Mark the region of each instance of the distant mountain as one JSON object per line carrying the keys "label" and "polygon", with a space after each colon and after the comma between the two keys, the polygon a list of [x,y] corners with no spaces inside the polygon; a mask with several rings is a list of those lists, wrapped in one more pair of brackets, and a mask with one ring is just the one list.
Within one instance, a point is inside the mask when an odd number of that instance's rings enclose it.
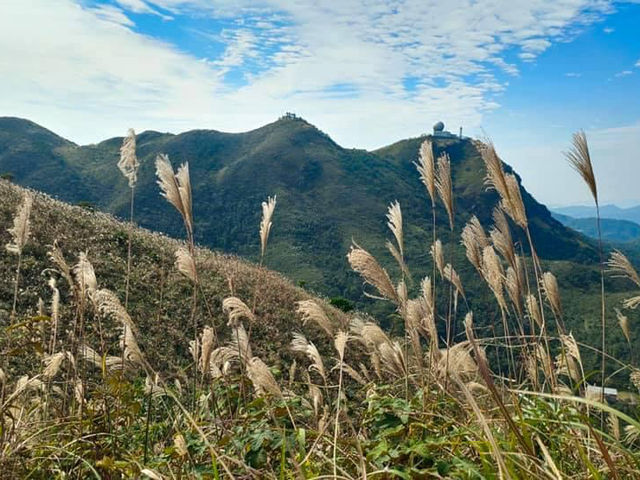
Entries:
{"label": "distant mountain", "polygon": [[[258,248],[257,230],[260,219],[260,203],[269,195],[278,195],[267,265],[325,294],[361,298],[361,281],[348,267],[345,256],[353,239],[384,259],[389,257],[383,245],[389,236],[385,219],[388,203],[400,200],[405,220],[406,254],[408,263],[417,276],[430,271],[431,217],[425,190],[413,165],[424,137],[403,140],[374,152],[343,148],[311,124],[299,118],[284,118],[250,132],[232,134],[209,130],[194,130],[177,135],[150,131],[139,134],[137,152],[142,164],[136,189],[135,217],[139,225],[181,237],[182,221],[160,197],[154,173],[154,157],[160,153],[167,153],[174,164],[189,161],[192,181],[197,241],[206,246],[255,259]],[[44,191],[72,203],[87,202],[125,219],[128,214],[128,190],[126,182],[116,167],[122,138],[113,138],[94,145],[78,146],[29,121],[13,118],[0,118],[0,174],[9,173],[16,183]],[[459,232],[471,215],[476,215],[488,227],[498,195],[483,184],[485,168],[475,142],[468,139],[435,138],[437,152],[447,151],[451,159],[456,213],[456,234],[452,243],[459,244]],[[522,189],[535,243],[542,258],[593,262],[597,253],[591,243],[553,218],[548,210]],[[456,252],[458,267],[463,277],[472,270],[459,247]],[[438,235],[447,241],[446,213],[440,206]]]}
{"label": "distant mountain", "polygon": [[[630,242],[640,240],[640,224],[631,221],[606,218],[601,218],[602,235],[604,240],[611,242]],[[553,217],[555,218],[566,226],[594,239],[598,238],[597,223],[596,217],[586,218],[576,218],[561,214],[552,212]]]}
{"label": "distant mountain", "polygon": [[[605,205],[600,207],[600,214],[601,218],[624,220],[640,224],[640,205],[627,208],[621,208],[615,205]],[[595,207],[589,206],[567,206],[565,207],[557,207],[551,208],[552,212],[576,218],[596,218],[596,211]]]}

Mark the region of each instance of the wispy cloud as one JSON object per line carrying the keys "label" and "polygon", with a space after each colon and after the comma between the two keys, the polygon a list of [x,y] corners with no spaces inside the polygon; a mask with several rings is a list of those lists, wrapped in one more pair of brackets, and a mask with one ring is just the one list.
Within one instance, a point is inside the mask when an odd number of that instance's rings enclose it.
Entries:
{"label": "wispy cloud", "polygon": [[150,14],[159,16],[166,20],[172,20],[172,16],[166,15],[151,7],[148,3],[143,0],[115,0],[118,5],[124,9],[131,12],[139,14]]}
{"label": "wispy cloud", "polygon": [[134,24],[121,9],[111,5],[101,5],[88,9],[92,12],[98,17],[107,21],[115,23],[124,26],[130,27],[134,26]]}
{"label": "wispy cloud", "polygon": [[[0,56],[13,61],[0,61],[0,89],[11,94],[0,97],[0,112],[32,117],[80,141],[93,141],[112,133],[121,133],[125,127],[176,129],[202,127],[238,130],[258,126],[288,110],[303,114],[346,146],[374,147],[397,138],[426,131],[440,117],[455,125],[479,127],[484,113],[499,107],[499,97],[524,61],[533,61],[555,42],[570,40],[578,31],[611,11],[611,5],[600,0],[496,0],[490,4],[473,0],[457,0],[443,4],[440,0],[374,1],[254,0],[117,0],[118,8],[112,4],[89,8],[70,0],[58,0],[54,9],[49,0],[5,0],[0,21]],[[171,15],[174,24],[186,17],[226,21],[224,29],[214,34],[224,47],[217,58],[203,58],[198,52],[178,49],[169,38],[154,37],[133,26],[132,14]],[[26,37],[30,42],[14,41]]]}
{"label": "wispy cloud", "polygon": [[575,78],[579,78],[583,75],[581,73],[575,72],[568,72],[564,74],[566,77]]}
{"label": "wispy cloud", "polygon": [[630,70],[623,70],[623,71],[616,73],[614,76],[617,78],[628,76],[634,73]]}

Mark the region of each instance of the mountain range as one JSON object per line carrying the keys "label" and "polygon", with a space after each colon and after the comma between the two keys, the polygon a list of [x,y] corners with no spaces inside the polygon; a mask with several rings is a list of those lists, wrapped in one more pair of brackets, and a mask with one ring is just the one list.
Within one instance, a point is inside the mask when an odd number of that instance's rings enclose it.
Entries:
{"label": "mountain range", "polygon": [[[640,225],[640,205],[626,208],[622,208],[615,205],[604,205],[600,207],[600,214],[601,218],[604,218],[629,221]],[[595,206],[564,206],[551,208],[552,212],[580,219],[583,218],[595,218],[597,212]]]}
{"label": "mountain range", "polygon": [[[602,218],[600,223],[603,240],[614,243],[619,243],[638,242],[640,239],[640,224],[632,221],[612,218]],[[582,217],[578,218],[562,214],[552,211],[553,217],[568,227],[594,239],[598,239],[597,217]]]}
{"label": "mountain range", "polygon": [[[207,130],[194,130],[177,135],[146,130],[137,137],[138,153],[141,163],[136,194],[135,216],[137,224],[176,236],[181,235],[182,222],[159,197],[154,172],[154,157],[165,152],[175,164],[188,161],[191,170],[197,242],[213,248],[255,259],[258,239],[255,234],[260,218],[260,203],[271,195],[278,195],[273,237],[268,264],[296,281],[332,295],[354,294],[360,287],[346,267],[345,256],[353,239],[367,248],[381,252],[388,234],[385,223],[386,208],[391,201],[398,200],[402,207],[406,225],[408,263],[422,267],[431,237],[431,217],[425,190],[413,165],[424,137],[403,140],[374,152],[343,148],[304,119],[287,117],[252,131],[236,134]],[[67,202],[88,204],[122,218],[128,217],[128,186],[116,167],[122,138],[112,138],[93,145],[78,146],[29,121],[15,118],[0,118],[0,174],[10,175],[14,182],[48,193]],[[437,152],[448,152],[452,162],[457,230],[474,214],[487,226],[498,197],[483,185],[484,167],[476,143],[467,139],[435,139]],[[595,258],[595,251],[589,242],[554,219],[548,210],[522,189],[527,212],[531,219],[533,236],[543,258],[585,261]],[[439,208],[440,236],[446,236],[445,210]]]}
{"label": "mountain range", "polygon": [[[166,152],[174,165],[188,161],[192,183],[196,241],[204,246],[256,260],[259,252],[258,230],[262,201],[276,194],[277,202],[265,265],[282,273],[307,290],[340,300],[345,298],[372,313],[390,312],[363,295],[362,281],[350,268],[345,257],[353,240],[377,256],[393,277],[398,273],[384,243],[391,237],[384,218],[389,204],[397,199],[401,204],[404,222],[406,260],[414,280],[412,289],[418,288],[420,277],[433,272],[429,249],[432,239],[430,202],[415,167],[419,149],[426,136],[406,139],[374,151],[342,148],[324,133],[302,118],[285,117],[255,130],[234,134],[208,130],[195,130],[179,134],[146,131],[137,135],[137,154],[141,163],[135,193],[135,222],[141,226],[179,238],[183,235],[182,220],[160,196],[155,176],[154,157]],[[112,138],[93,145],[79,146],[28,120],[8,117],[0,118],[0,174],[18,184],[45,192],[66,202],[105,211],[123,219],[129,218],[129,185],[116,166],[123,137]],[[547,208],[520,187],[535,244],[543,263],[558,276],[563,293],[567,323],[578,330],[583,341],[594,344],[597,340],[598,254],[595,242],[555,220]],[[456,228],[451,235],[443,206],[437,206],[437,236],[441,238],[465,286],[477,293],[470,303],[481,324],[498,320],[490,291],[478,278],[459,243],[460,231],[473,214],[488,228],[492,225],[492,212],[498,200],[496,192],[487,190],[484,180],[485,169],[476,140],[433,137],[436,154],[446,152],[451,160]],[[607,279],[612,319],[614,305],[624,294],[625,286]],[[525,252],[527,243],[519,229],[512,225],[515,239]],[[614,334],[615,350],[627,354],[623,337]],[[100,246],[86,243],[89,253]]]}

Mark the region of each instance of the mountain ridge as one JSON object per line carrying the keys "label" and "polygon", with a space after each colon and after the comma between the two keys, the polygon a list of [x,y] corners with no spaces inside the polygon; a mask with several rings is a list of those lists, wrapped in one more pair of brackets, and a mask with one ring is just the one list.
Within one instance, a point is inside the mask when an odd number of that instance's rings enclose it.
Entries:
{"label": "mountain ridge", "polygon": [[[230,133],[201,129],[176,134],[145,131],[137,136],[137,153],[141,163],[136,190],[135,218],[140,225],[176,236],[180,235],[182,226],[158,198],[153,161],[158,153],[167,153],[174,164],[189,161],[192,178],[197,242],[213,248],[254,258],[257,244],[254,232],[259,222],[260,204],[267,196],[277,195],[278,201],[273,227],[286,233],[272,245],[272,266],[294,279],[330,295],[359,296],[359,279],[347,268],[345,256],[353,238],[377,255],[385,254],[384,244],[389,235],[384,220],[388,203],[400,200],[405,219],[407,235],[407,260],[418,273],[428,271],[428,245],[432,238],[430,206],[414,165],[420,145],[428,136],[405,139],[373,151],[343,148],[309,122],[298,117],[285,117],[248,132]],[[0,173],[13,173],[16,183],[43,191],[73,203],[87,203],[126,219],[128,215],[128,186],[116,167],[122,137],[113,137],[97,144],[83,146],[58,141],[53,148],[31,152],[48,160],[45,176],[38,168],[13,171],[15,155],[0,153]],[[435,152],[447,152],[451,159],[458,234],[470,216],[475,214],[487,228],[498,196],[484,186],[484,166],[475,140],[434,137]],[[535,242],[543,258],[595,262],[597,252],[588,240],[557,222],[544,205],[540,204],[521,187]],[[438,205],[438,235],[445,241],[453,239],[443,226],[446,212]],[[465,271],[464,255],[458,248],[459,269]],[[5,130],[3,138],[11,138],[11,132]]]}

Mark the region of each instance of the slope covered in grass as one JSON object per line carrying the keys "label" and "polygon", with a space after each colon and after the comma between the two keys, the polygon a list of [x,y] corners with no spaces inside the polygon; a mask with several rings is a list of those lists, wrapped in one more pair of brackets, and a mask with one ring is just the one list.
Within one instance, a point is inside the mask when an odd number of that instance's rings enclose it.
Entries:
{"label": "slope covered in grass", "polygon": [[[638,473],[640,421],[632,405],[600,405],[585,388],[589,375],[581,356],[589,350],[569,336],[559,339],[529,322],[506,343],[501,333],[475,321],[496,313],[498,307],[452,313],[451,304],[434,302],[428,281],[417,295],[406,296],[366,253],[356,248],[349,257],[352,265],[396,310],[391,322],[406,326],[407,332],[387,333],[374,322],[347,317],[316,300],[317,310],[302,323],[294,302],[311,297],[278,275],[234,258],[199,249],[196,259],[203,288],[193,311],[191,285],[172,265],[179,242],[144,230],[133,231],[133,264],[128,315],[111,303],[106,313],[97,288],[106,287],[122,300],[127,252],[127,224],[33,193],[29,238],[22,253],[16,316],[10,315],[17,257],[4,251],[1,258],[0,377],[0,473],[7,478],[201,478],[205,479],[408,478],[634,478]],[[27,191],[0,180],[0,242],[14,241],[6,231]],[[66,286],[59,259],[54,269],[46,254],[55,240],[71,266],[78,252],[85,251],[97,275],[98,287],[93,287],[86,263]],[[47,342],[55,330],[47,278],[57,277],[62,301],[56,342]],[[640,386],[640,369],[611,359],[618,376]],[[464,331],[449,342],[443,341],[453,315],[465,316]],[[228,308],[231,295],[247,301],[235,317]],[[194,313],[199,342],[190,355],[187,349],[193,330]],[[116,340],[120,332],[130,332],[119,346]],[[220,338],[206,340],[213,326]],[[448,291],[447,283],[438,281],[437,291]],[[540,305],[551,323],[551,308]],[[528,294],[522,285],[519,297]],[[39,297],[48,301],[37,307]],[[67,286],[74,285],[73,299]],[[624,392],[628,400],[638,396]]]}
{"label": "slope covered in grass", "polygon": [[[25,319],[38,314],[38,299],[45,300],[45,313],[49,315],[52,292],[47,283],[50,277],[56,278],[61,292],[61,336],[69,330],[74,319],[74,310],[67,307],[71,300],[69,288],[47,255],[56,240],[70,266],[76,264],[80,252],[85,252],[95,271],[99,287],[113,290],[123,303],[127,254],[128,225],[108,215],[69,205],[36,193],[31,218],[31,235],[23,253],[17,309]],[[161,368],[176,371],[189,363],[188,343],[193,337],[193,325],[190,321],[192,284],[175,268],[175,251],[182,243],[159,234],[136,228],[133,233],[131,286],[128,311],[141,332],[139,341],[151,362]],[[253,337],[266,339],[256,348],[277,363],[279,353],[289,354],[284,346],[290,341],[290,334],[299,324],[295,310],[295,302],[311,297],[282,276],[236,257],[214,253],[205,249],[198,249],[197,264],[202,282],[202,294],[196,310],[196,322],[199,328],[206,325],[215,326],[223,340],[229,333],[222,311],[222,299],[233,294],[251,304],[255,291],[258,321],[253,326]],[[0,180],[0,243],[3,247],[0,257],[0,323],[5,326],[9,323],[17,258],[3,249],[10,239],[8,229],[26,190]],[[93,334],[92,340],[97,341],[98,325],[87,325]],[[112,332],[111,343],[115,345],[117,332]],[[39,347],[36,341],[32,348]]]}

